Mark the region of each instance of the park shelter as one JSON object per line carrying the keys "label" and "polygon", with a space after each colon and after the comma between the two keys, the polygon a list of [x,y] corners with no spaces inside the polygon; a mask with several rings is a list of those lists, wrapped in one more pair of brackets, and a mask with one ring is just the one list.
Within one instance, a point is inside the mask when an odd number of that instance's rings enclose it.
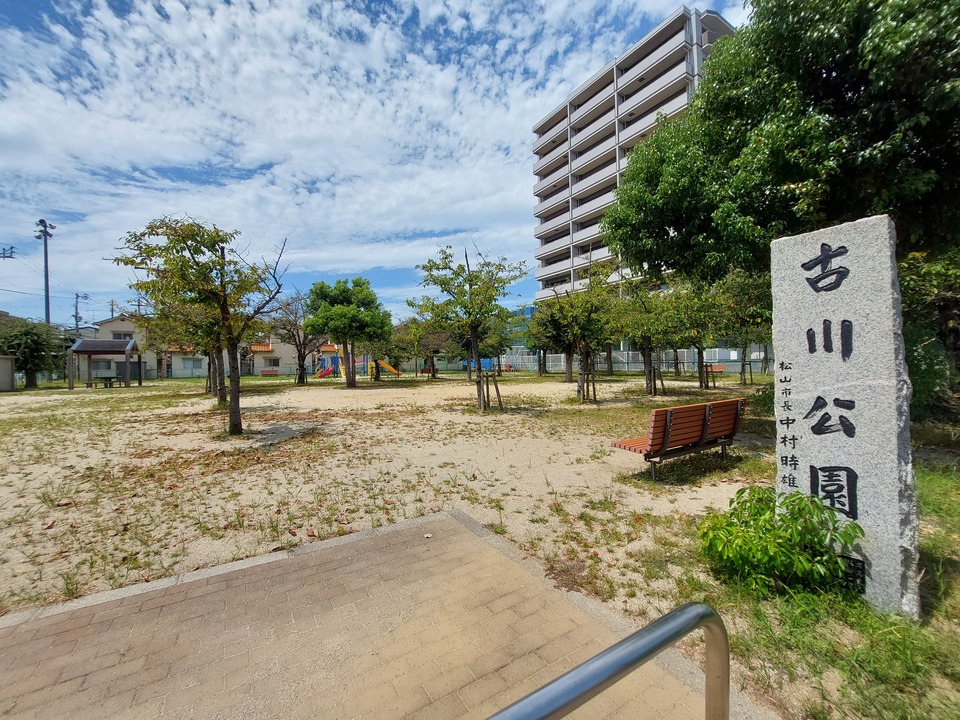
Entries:
{"label": "park shelter", "polygon": [[14,363],[15,359],[14,356],[0,355],[0,392],[7,391],[13,391],[15,387]]}
{"label": "park shelter", "polygon": [[[113,340],[85,339],[80,338],[70,348],[68,360],[68,388],[72,390],[74,385],[75,360],[77,356],[86,358],[86,383],[89,388],[98,378],[112,383],[114,379],[123,383],[125,387],[131,387],[131,379],[136,379],[139,385],[142,385],[142,356],[135,340],[131,339]],[[93,356],[101,356],[112,361],[111,365],[115,364],[116,369],[93,371]],[[136,354],[136,366],[131,366],[132,358]],[[122,355],[123,360],[112,360]]]}

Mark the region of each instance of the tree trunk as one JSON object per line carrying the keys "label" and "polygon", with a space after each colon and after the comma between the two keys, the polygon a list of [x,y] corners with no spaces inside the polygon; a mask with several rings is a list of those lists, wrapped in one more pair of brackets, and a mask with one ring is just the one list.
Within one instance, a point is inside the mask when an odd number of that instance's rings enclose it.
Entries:
{"label": "tree trunk", "polygon": [[547,360],[546,356],[547,354],[545,349],[538,349],[537,352],[538,376],[542,377],[547,374]]}
{"label": "tree trunk", "polygon": [[295,383],[297,385],[307,385],[307,374],[305,365],[306,361],[306,354],[305,349],[298,348],[297,355],[297,373]]}
{"label": "tree trunk", "polygon": [[353,340],[344,343],[345,360],[346,386],[350,388],[357,388],[355,356],[355,344]]}
{"label": "tree trunk", "polygon": [[219,404],[226,404],[228,401],[227,378],[227,370],[224,366],[223,353],[223,347],[219,346],[216,352],[218,361],[217,370],[217,399]]}
{"label": "tree trunk", "polygon": [[[481,360],[479,350],[479,343],[478,330],[474,328],[470,328],[472,356],[476,364],[477,373],[476,384],[478,403],[478,412],[484,412],[484,403],[481,366]],[[468,369],[470,364],[468,360]]]}
{"label": "tree trunk", "polygon": [[573,383],[573,352],[569,350],[565,352],[565,382],[569,383]]}
{"label": "tree trunk", "polygon": [[746,385],[746,369],[747,357],[748,345],[741,348],[742,355],[741,357],[740,380],[740,385]]}
{"label": "tree trunk", "polygon": [[34,389],[38,387],[38,374],[34,369],[29,371],[25,371],[25,389]]}
{"label": "tree trunk", "polygon": [[240,435],[243,431],[240,407],[240,382],[239,359],[239,344],[236,340],[231,338],[227,344],[227,358],[229,373],[229,435]]}
{"label": "tree trunk", "polygon": [[610,376],[614,375],[613,358],[613,351],[612,344],[608,343],[606,346],[606,366],[607,364],[606,374]]}
{"label": "tree trunk", "polygon": [[679,357],[679,352],[677,348],[673,348],[674,369],[674,373],[675,377],[681,377],[682,374]]}
{"label": "tree trunk", "polygon": [[709,378],[707,377],[704,365],[704,348],[699,345],[695,346],[697,353],[697,364],[699,383],[699,387],[703,389],[709,389]]}
{"label": "tree trunk", "polygon": [[645,372],[645,382],[647,393],[653,396],[657,396],[656,373],[656,369],[653,362],[653,348],[649,343],[645,343],[642,347],[641,351],[643,359]]}

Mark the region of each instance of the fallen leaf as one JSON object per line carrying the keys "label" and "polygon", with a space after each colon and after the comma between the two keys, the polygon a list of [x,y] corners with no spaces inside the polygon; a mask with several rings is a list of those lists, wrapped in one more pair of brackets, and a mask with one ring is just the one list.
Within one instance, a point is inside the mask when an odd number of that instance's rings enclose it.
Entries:
{"label": "fallen leaf", "polygon": [[288,531],[289,534],[293,536],[297,536],[297,532],[296,529],[292,528],[289,528]]}
{"label": "fallen leaf", "polygon": [[56,503],[56,507],[66,507],[70,506],[74,504],[72,500],[66,499],[62,499]]}
{"label": "fallen leaf", "polygon": [[429,539],[433,537],[434,536],[430,533],[426,533],[424,536],[425,539]]}
{"label": "fallen leaf", "polygon": [[48,524],[44,526],[44,530],[48,530],[52,529],[55,525],[55,519]]}
{"label": "fallen leaf", "polygon": [[306,532],[306,535],[311,538],[315,538],[318,536],[313,528],[308,528]]}

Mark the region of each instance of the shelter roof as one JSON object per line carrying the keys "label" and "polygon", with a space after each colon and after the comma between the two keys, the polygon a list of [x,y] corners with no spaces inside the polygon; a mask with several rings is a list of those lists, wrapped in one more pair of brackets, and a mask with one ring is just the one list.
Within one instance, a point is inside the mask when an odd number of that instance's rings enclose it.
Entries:
{"label": "shelter roof", "polygon": [[77,340],[71,348],[72,353],[93,355],[96,354],[115,355],[140,352],[135,340],[112,340],[90,339],[82,338]]}

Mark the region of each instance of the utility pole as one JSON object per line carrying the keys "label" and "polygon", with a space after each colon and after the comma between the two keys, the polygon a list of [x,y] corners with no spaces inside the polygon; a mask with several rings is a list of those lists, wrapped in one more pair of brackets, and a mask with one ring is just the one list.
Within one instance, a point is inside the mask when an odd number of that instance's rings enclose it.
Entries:
{"label": "utility pole", "polygon": [[44,244],[44,276],[45,298],[45,320],[47,325],[50,326],[50,304],[49,281],[48,246],[48,241],[52,234],[52,230],[56,229],[55,225],[47,223],[46,219],[41,219],[36,222],[36,226],[41,229],[35,233],[35,239],[42,239]]}
{"label": "utility pole", "polygon": [[81,293],[77,292],[75,295],[75,311],[74,315],[75,323],[75,332],[79,338],[79,323],[81,319],[79,312],[79,299],[90,300],[89,295],[85,293]]}

